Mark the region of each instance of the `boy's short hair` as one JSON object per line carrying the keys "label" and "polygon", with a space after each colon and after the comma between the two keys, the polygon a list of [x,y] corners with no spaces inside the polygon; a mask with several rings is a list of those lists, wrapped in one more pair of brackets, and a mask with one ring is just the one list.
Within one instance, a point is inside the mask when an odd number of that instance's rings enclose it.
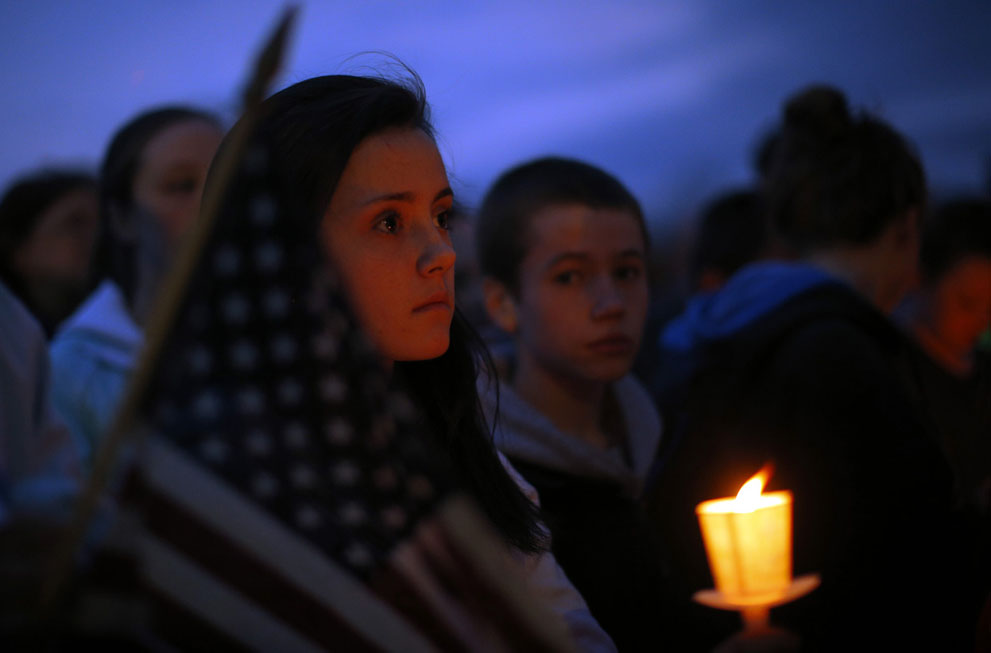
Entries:
{"label": "boy's short hair", "polygon": [[483,275],[494,278],[507,286],[515,294],[519,289],[519,269],[528,247],[524,240],[530,221],[535,214],[552,205],[578,204],[597,209],[615,209],[627,211],[639,222],[646,246],[648,240],[647,229],[639,202],[621,182],[607,172],[581,161],[557,157],[544,157],[519,165],[503,173],[485,195],[476,217],[476,242],[480,268]]}
{"label": "boy's short hair", "polygon": [[962,198],[948,202],[937,209],[923,225],[921,237],[920,268],[924,282],[931,283],[937,282],[955,265],[968,257],[991,258],[991,201],[981,198]]}

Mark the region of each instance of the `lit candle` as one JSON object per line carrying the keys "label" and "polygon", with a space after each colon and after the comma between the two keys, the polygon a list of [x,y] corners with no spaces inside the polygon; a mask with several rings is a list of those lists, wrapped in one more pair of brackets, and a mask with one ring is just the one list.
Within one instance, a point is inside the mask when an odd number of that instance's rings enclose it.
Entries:
{"label": "lit candle", "polygon": [[767,474],[762,470],[743,485],[736,497],[711,500],[699,504],[696,509],[710,566],[718,591],[726,601],[741,606],[759,606],[777,603],[787,594],[792,581],[791,531],[792,527],[792,495],[788,490],[762,494]]}

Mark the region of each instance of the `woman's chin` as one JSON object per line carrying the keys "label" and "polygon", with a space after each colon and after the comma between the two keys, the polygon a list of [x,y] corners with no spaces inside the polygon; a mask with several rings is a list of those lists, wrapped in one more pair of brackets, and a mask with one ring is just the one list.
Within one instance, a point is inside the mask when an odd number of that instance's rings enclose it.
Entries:
{"label": "woman's chin", "polygon": [[409,362],[416,361],[423,361],[438,358],[447,352],[450,342],[449,334],[445,334],[441,337],[427,341],[421,341],[414,347],[407,346],[396,348],[390,358],[398,362],[403,361]]}

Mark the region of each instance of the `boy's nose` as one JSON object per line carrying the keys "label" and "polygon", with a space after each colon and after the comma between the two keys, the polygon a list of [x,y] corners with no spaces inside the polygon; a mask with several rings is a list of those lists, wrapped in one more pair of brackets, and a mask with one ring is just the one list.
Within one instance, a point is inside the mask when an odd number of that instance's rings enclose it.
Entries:
{"label": "boy's nose", "polygon": [[593,319],[597,319],[620,316],[625,312],[625,306],[622,295],[614,283],[610,280],[602,280],[593,285],[593,302],[592,315]]}

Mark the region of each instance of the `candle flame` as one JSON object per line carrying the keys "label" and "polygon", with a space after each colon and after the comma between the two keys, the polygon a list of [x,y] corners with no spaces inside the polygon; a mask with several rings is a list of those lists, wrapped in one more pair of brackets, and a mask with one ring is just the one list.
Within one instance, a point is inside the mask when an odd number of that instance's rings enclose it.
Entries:
{"label": "candle flame", "polygon": [[735,510],[738,512],[750,512],[756,509],[763,489],[771,473],[771,467],[769,463],[742,485],[736,497],[736,506]]}

